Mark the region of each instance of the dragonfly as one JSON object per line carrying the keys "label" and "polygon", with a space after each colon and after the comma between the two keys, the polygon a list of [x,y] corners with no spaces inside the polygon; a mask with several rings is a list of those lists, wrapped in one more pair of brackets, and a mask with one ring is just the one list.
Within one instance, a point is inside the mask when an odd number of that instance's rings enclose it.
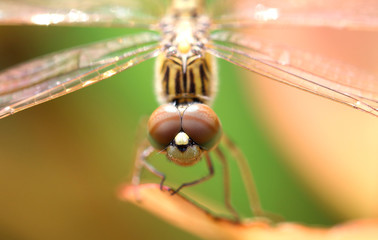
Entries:
{"label": "dragonfly", "polygon": [[217,79],[215,59],[219,58],[274,80],[352,107],[378,117],[378,81],[377,77],[350,66],[291,48],[271,44],[240,30],[264,27],[328,27],[338,29],[353,29],[373,31],[378,29],[378,3],[373,0],[361,2],[356,0],[306,1],[251,0],[247,1],[163,0],[105,0],[90,1],[86,0],[1,0],[0,5],[0,25],[95,26],[145,29],[145,31],[98,42],[54,53],[31,60],[0,72],[0,119],[20,111],[91,85],[152,58],[156,58],[155,86],[160,107],[153,112],[148,122],[148,140],[138,151],[136,165],[132,182],[137,186],[140,182],[141,171],[144,167],[161,178],[161,190],[164,185],[165,175],[148,163],[148,158],[154,153],[165,153],[168,159],[181,166],[190,166],[205,158],[209,171],[209,175],[181,186],[171,193],[175,194],[183,188],[197,184],[209,179],[215,173],[209,152],[214,152],[224,165],[224,189],[226,206],[235,219],[240,218],[231,203],[225,155],[217,145],[222,141],[238,161],[245,183],[252,210],[255,216],[266,216],[261,208],[246,160],[236,145],[223,134],[220,120],[210,107],[216,92]]}

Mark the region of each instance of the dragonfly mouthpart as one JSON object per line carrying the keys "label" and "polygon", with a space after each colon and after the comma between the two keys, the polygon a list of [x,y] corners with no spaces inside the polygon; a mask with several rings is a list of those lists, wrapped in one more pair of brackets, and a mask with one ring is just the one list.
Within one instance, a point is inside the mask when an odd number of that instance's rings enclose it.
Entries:
{"label": "dragonfly mouthpart", "polygon": [[199,145],[191,141],[184,145],[179,145],[174,141],[169,145],[167,149],[167,158],[177,164],[183,166],[188,166],[192,165],[196,163],[201,159],[203,151],[199,146]]}

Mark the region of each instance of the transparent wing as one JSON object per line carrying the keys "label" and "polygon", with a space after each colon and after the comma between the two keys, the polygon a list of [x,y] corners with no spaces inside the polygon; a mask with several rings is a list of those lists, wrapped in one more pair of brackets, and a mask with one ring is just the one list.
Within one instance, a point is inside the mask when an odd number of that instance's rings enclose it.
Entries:
{"label": "transparent wing", "polygon": [[155,56],[159,53],[159,36],[152,33],[142,33],[100,42],[82,47],[80,47],[55,53],[35,59],[4,71],[0,73],[0,118],[2,118],[22,110],[88,86],[96,82],[107,78],[141,62]]}
{"label": "transparent wing", "polygon": [[242,67],[278,81],[301,89],[351,106],[372,114],[378,117],[378,78],[352,67],[308,53],[286,48],[276,46],[258,41],[247,35],[225,31],[216,33],[212,35],[213,43],[208,45],[207,50],[210,53]]}
{"label": "transparent wing", "polygon": [[74,25],[97,26],[137,27],[155,29],[157,24],[166,11],[168,1],[162,0],[160,1],[150,0],[67,0],[63,1],[59,0],[0,0],[0,25],[18,25],[22,24],[51,25]]}
{"label": "transparent wing", "polygon": [[214,22],[217,28],[244,27],[248,26],[263,25],[274,27],[289,26],[315,26],[339,28],[362,29],[378,29],[378,1],[374,0],[366,0],[362,1],[358,0],[293,0],[289,1],[275,0],[241,0],[237,1],[231,0],[222,0],[233,3],[228,3],[229,7],[228,10],[219,11],[218,14],[213,16]]}
{"label": "transparent wing", "polygon": [[219,21],[223,18],[229,17],[232,18],[231,14],[232,14],[235,7],[235,1],[227,0],[205,0],[204,2],[205,12],[210,18],[216,20],[214,21]]}

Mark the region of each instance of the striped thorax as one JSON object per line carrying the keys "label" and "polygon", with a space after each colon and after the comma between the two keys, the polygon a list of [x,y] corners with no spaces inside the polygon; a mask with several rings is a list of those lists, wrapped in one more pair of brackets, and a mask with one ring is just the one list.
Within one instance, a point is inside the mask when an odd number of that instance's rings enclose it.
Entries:
{"label": "striped thorax", "polygon": [[[200,102],[210,104],[216,91],[217,79],[214,58],[208,54],[204,52],[203,48],[208,40],[208,35],[209,19],[202,14],[202,6],[198,5],[201,1],[192,1],[179,0],[175,2],[169,14],[162,20],[161,26],[164,34],[162,43],[164,51],[157,59],[155,72],[156,74],[155,87],[158,99],[161,104],[171,102],[181,103],[186,102]],[[181,5],[182,2],[186,3]]]}

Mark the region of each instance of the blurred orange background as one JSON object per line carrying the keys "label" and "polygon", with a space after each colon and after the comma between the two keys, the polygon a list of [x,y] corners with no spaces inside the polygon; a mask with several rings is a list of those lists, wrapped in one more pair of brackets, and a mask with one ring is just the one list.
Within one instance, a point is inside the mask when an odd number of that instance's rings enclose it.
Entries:
{"label": "blurred orange background", "polygon": [[[322,201],[333,209],[340,216],[348,218],[378,217],[378,123],[376,117],[335,102],[271,81],[262,77],[255,81],[249,81],[250,87],[256,94],[252,96],[251,101],[256,102],[255,106],[261,109],[264,116],[262,121],[265,127],[281,148],[289,157],[284,159],[317,195]],[[285,44],[309,52],[333,59],[343,63],[356,66],[365,71],[378,75],[378,49],[376,45],[378,41],[378,34],[374,32],[345,30],[333,30],[325,28],[308,29],[298,28],[296,29],[268,30],[258,30],[252,33],[270,40],[279,39],[280,44]]]}

